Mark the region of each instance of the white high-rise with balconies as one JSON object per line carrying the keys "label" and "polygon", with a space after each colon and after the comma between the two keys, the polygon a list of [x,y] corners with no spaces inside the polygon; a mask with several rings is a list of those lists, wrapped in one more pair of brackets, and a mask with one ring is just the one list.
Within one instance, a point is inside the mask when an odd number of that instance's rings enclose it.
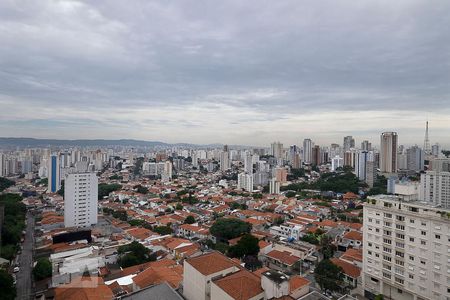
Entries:
{"label": "white high-rise with balconies", "polygon": [[67,174],[65,178],[64,189],[65,187],[64,198],[64,223],[65,227],[88,227],[97,223],[98,191],[98,179],[95,173],[74,173],[72,174]]}
{"label": "white high-rise with balconies", "polygon": [[384,299],[407,300],[423,300],[427,299],[440,300],[447,300],[450,296],[450,210],[425,204],[417,201],[403,202],[397,196],[379,195],[370,197],[364,205],[363,214],[363,268],[362,279],[365,296],[370,299],[379,294],[384,294]]}
{"label": "white high-rise with balconies", "polygon": [[420,186],[419,199],[423,200],[433,205],[438,206],[450,209],[450,172],[429,171],[421,174]]}

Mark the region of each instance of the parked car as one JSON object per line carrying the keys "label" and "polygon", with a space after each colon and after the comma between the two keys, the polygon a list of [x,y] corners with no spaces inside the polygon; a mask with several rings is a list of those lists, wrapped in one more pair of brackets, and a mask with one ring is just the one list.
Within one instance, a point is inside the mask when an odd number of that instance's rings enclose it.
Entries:
{"label": "parked car", "polygon": [[20,271],[19,267],[15,267],[13,270],[14,273],[16,273]]}

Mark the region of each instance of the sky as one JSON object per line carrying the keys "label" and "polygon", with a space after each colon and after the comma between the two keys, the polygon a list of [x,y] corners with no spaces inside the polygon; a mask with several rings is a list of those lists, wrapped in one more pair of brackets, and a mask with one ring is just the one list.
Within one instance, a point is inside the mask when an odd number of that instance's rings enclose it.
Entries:
{"label": "sky", "polygon": [[94,1],[2,0],[0,4],[0,136],[67,139],[90,138],[118,139],[127,138],[168,142],[215,143],[267,146],[274,141],[300,145],[303,138],[311,138],[318,144],[342,143],[344,135],[354,135],[357,145],[365,138],[378,145],[382,131],[398,131],[400,144],[423,144],[426,119],[430,120],[430,141],[450,148],[450,1],[383,0],[347,1],[326,0],[260,1],[253,0],[219,1],[186,0],[178,1],[98,0]]}

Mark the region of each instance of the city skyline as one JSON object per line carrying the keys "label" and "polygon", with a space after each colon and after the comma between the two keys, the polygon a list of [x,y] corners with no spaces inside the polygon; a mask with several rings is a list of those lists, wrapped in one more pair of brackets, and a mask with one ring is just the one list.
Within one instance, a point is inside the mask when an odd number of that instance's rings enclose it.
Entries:
{"label": "city skyline", "polygon": [[171,143],[184,142],[199,144],[218,143],[262,146],[278,139],[285,144],[300,144],[304,138],[310,138],[319,144],[341,143],[342,136],[351,135],[358,141],[368,140],[378,145],[381,132],[398,131],[399,144],[423,146],[425,121],[430,120],[430,141],[448,147],[450,117],[449,86],[450,38],[446,29],[450,27],[447,15],[450,5],[448,1],[438,1],[432,6],[422,1],[397,1],[367,2],[356,5],[351,1],[336,3],[311,1],[274,3],[244,2],[210,3],[186,2],[169,4],[162,2],[107,2],[84,3],[80,1],[38,1],[16,5],[12,2],[0,3],[0,37],[4,42],[0,48],[0,103],[3,113],[0,122],[0,136],[70,139],[86,138],[158,140]]}

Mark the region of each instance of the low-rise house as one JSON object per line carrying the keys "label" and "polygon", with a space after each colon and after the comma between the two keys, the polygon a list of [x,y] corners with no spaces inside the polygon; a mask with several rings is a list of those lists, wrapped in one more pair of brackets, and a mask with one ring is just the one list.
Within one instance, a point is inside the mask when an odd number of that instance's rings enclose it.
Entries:
{"label": "low-rise house", "polygon": [[331,261],[334,264],[342,268],[344,276],[344,281],[353,289],[358,287],[358,285],[361,285],[361,278],[360,276],[361,272],[361,268],[358,267],[353,264],[347,262],[338,258],[332,258]]}
{"label": "low-rise house", "polygon": [[184,224],[178,227],[177,235],[190,239],[196,238],[197,239],[207,239],[209,236],[209,231],[208,229],[198,225],[190,224]]}
{"label": "low-rise house", "polygon": [[269,268],[277,270],[288,273],[298,273],[299,267],[301,262],[301,258],[292,254],[291,252],[287,251],[272,250],[265,255],[266,260],[264,261]]}
{"label": "low-rise house", "polygon": [[345,233],[341,240],[338,244],[338,250],[342,251],[346,251],[349,248],[354,248],[359,249],[362,245],[362,241],[363,237],[361,232],[355,231],[350,231],[346,233]]}

